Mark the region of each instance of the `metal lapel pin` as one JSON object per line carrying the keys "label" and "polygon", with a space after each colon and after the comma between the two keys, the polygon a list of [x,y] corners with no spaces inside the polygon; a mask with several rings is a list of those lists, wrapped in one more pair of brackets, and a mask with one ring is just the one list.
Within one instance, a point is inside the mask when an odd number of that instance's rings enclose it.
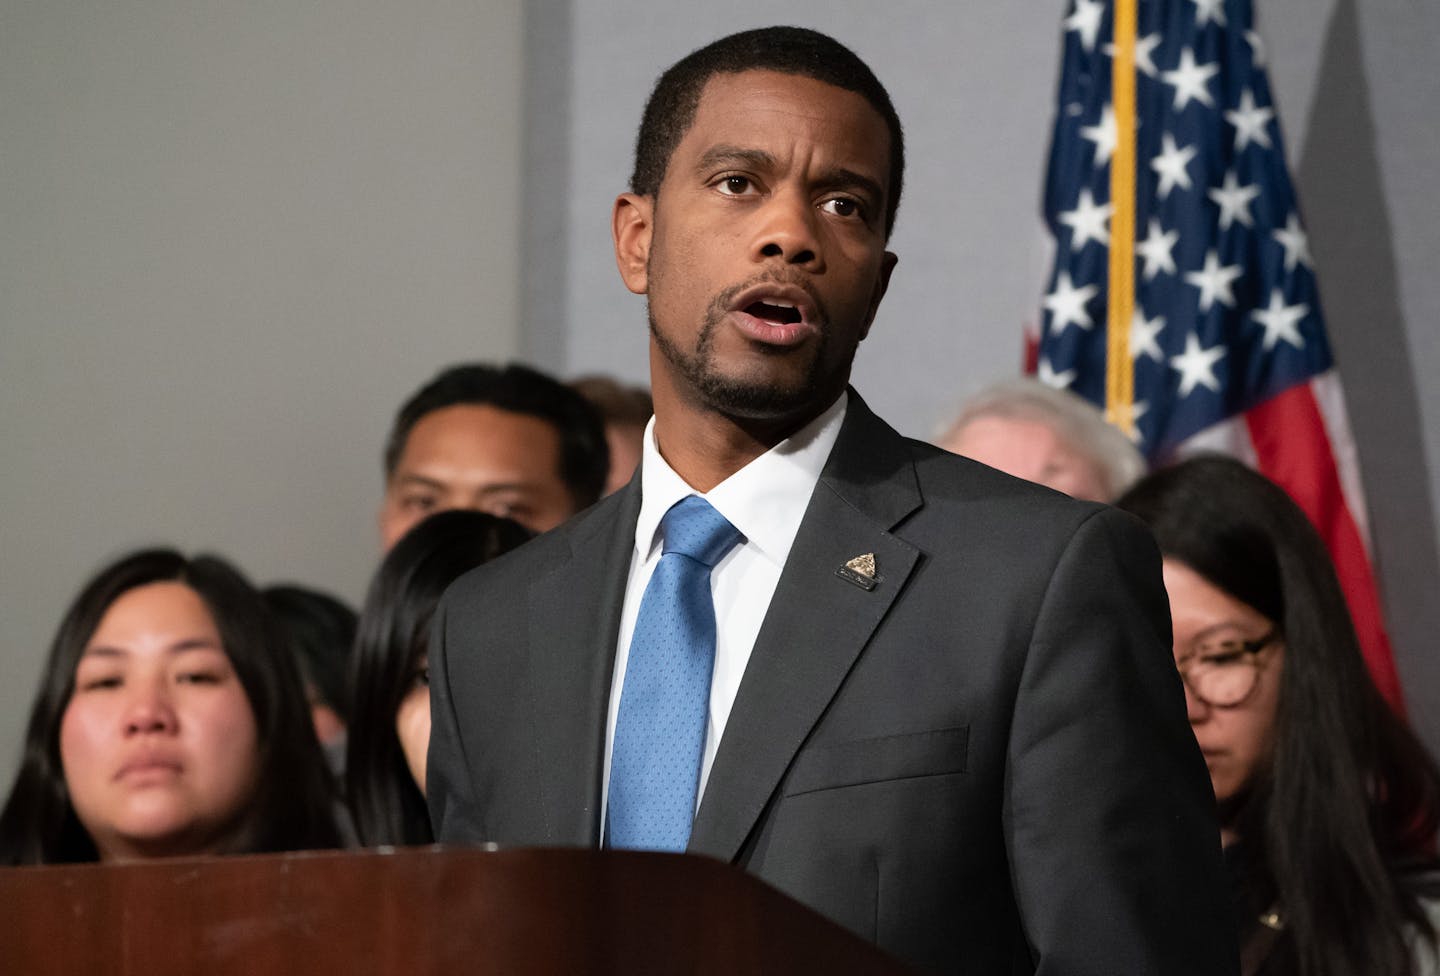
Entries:
{"label": "metal lapel pin", "polygon": [[866,553],[850,560],[844,565],[836,570],[836,575],[843,579],[868,591],[874,591],[879,581],[874,553]]}

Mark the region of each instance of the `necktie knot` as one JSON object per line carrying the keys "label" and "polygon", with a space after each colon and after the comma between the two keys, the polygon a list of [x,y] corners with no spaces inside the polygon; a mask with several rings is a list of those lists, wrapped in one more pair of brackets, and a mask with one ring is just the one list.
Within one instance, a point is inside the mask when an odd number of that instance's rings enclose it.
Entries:
{"label": "necktie knot", "polygon": [[663,554],[677,553],[693,559],[712,569],[741,538],[741,533],[703,498],[691,495],[678,502],[667,511],[660,523],[663,539]]}

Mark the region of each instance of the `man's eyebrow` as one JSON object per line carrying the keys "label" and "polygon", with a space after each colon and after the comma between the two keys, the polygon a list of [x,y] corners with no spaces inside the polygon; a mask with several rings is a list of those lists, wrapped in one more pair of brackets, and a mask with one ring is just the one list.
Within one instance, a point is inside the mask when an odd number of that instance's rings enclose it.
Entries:
{"label": "man's eyebrow", "polygon": [[413,486],[424,487],[439,491],[444,490],[446,486],[443,482],[422,475],[411,473],[406,473],[398,476],[395,480],[396,486]]}
{"label": "man's eyebrow", "polygon": [[477,489],[477,495],[483,497],[510,492],[524,492],[536,490],[540,487],[537,482],[517,481],[489,483]]}
{"label": "man's eyebrow", "polygon": [[740,166],[755,169],[761,169],[773,166],[776,160],[771,153],[757,149],[749,149],[731,145],[717,145],[700,155],[695,168],[703,170],[721,166]]}
{"label": "man's eyebrow", "polygon": [[869,197],[877,204],[884,199],[885,192],[879,182],[865,175],[843,167],[837,168],[823,172],[815,182],[818,187],[831,190],[848,190],[861,193]]}

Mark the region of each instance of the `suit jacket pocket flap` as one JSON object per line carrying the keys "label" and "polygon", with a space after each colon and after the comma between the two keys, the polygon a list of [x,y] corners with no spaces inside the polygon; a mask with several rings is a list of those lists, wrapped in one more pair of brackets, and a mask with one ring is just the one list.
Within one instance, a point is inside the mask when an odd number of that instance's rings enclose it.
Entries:
{"label": "suit jacket pocket flap", "polygon": [[943,774],[964,772],[967,767],[968,726],[858,740],[802,749],[787,779],[783,793],[788,796],[861,784]]}

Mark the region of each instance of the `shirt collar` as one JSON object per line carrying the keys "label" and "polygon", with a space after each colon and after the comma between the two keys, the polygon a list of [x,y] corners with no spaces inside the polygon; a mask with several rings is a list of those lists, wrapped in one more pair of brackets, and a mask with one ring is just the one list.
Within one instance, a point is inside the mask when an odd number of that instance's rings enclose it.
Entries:
{"label": "shirt collar", "polygon": [[848,393],[842,393],[832,406],[800,430],[739,470],[706,493],[695,492],[663,459],[655,442],[653,416],[646,428],[643,442],[641,476],[642,504],[636,525],[635,546],[641,560],[648,558],[658,543],[657,532],[661,517],[680,499],[693,494],[702,496],[744,536],[747,542],[778,567],[783,567],[815,487],[838,436],[848,405]]}

